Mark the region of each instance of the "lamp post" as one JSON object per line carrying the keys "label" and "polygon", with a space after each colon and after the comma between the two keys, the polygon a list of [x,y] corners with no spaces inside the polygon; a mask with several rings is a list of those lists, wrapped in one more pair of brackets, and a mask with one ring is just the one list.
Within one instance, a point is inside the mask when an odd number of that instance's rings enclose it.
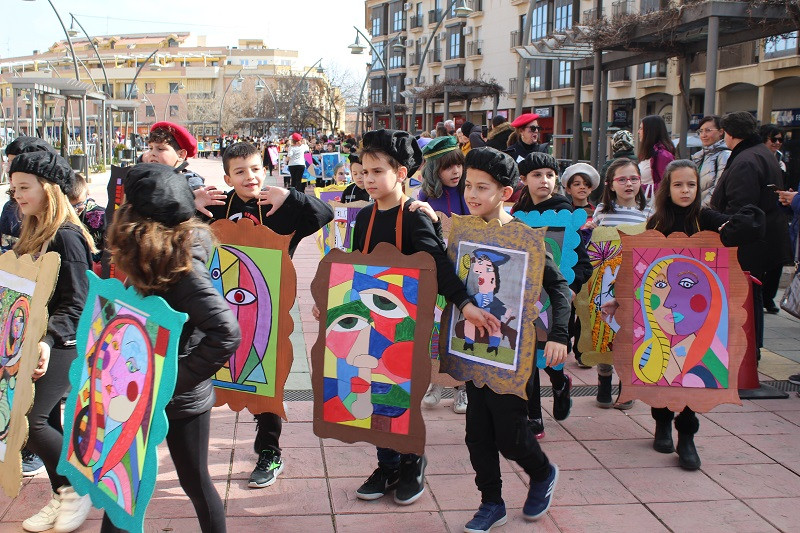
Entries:
{"label": "lamp post", "polygon": [[[69,14],[73,23],[77,23],[80,28],[83,32],[98,59],[104,77],[106,90],[102,91],[106,94],[110,96],[110,95],[107,91],[110,86],[109,80],[107,74],[103,61],[96,46],[82,25],[72,13]],[[71,27],[67,33],[72,36],[76,35],[78,31],[76,31]]]}
{"label": "lamp post", "polygon": [[221,99],[218,120],[218,128],[220,136],[222,132],[222,126],[221,124],[224,105],[225,98],[230,88],[234,81],[244,82],[244,78],[241,74],[245,67],[241,67],[235,76],[228,84],[223,94]]}
{"label": "lamp post", "polygon": [[180,90],[184,89],[185,85],[180,81],[174,88],[174,89],[170,91],[169,96],[167,102],[165,106],[164,115],[164,121],[167,121],[167,115],[169,108],[169,106],[172,96]]}
{"label": "lamp post", "polygon": [[323,58],[319,58],[311,67],[309,67],[306,71],[299,82],[295,86],[292,92],[292,96],[286,122],[287,133],[291,126],[291,121],[294,110],[294,106],[296,98],[297,92],[309,73],[316,67],[319,74],[323,74],[324,70],[320,64]]}
{"label": "lamp post", "polygon": [[258,79],[254,89],[259,92],[265,89],[268,91],[273,101],[276,121],[279,115],[278,104],[275,96],[272,90],[269,85],[261,77],[261,76],[256,73],[254,74]]}
{"label": "lamp post", "polygon": [[128,90],[125,95],[125,99],[130,99],[133,95],[136,81],[140,73],[147,64],[148,62],[159,50],[157,47],[152,53],[148,55],[146,59],[143,62],[138,68],[131,82]]}
{"label": "lamp post", "polygon": [[[387,100],[390,107],[390,118],[391,128],[395,127],[395,101],[393,85],[388,73],[387,61],[382,56],[375,48],[367,36],[357,27],[353,26],[357,33],[355,42],[347,46],[351,50],[351,54],[356,55],[363,53],[366,48],[360,44],[359,36],[363,37],[381,65],[387,84]],[[404,51],[406,49],[397,43],[401,40],[401,35],[397,35],[386,43],[384,51],[388,60],[389,54],[393,47],[397,46]]]}
{"label": "lamp post", "polygon": [[[421,57],[415,82],[415,86],[419,85],[426,57],[429,49],[434,40],[435,36],[442,24],[445,18],[444,13],[449,12],[458,0],[450,0],[448,5],[430,36]],[[473,10],[466,5],[466,0],[461,0],[461,5],[455,9],[455,15],[459,18],[466,18]],[[417,98],[414,98],[412,104],[412,133],[417,133],[416,122]]]}
{"label": "lamp post", "polygon": [[[59,22],[62,28],[67,39],[68,44],[72,57],[76,80],[80,82],[80,78],[77,59],[71,39],[71,37],[58,11],[52,1],[53,0],[47,0],[56,15]],[[32,2],[36,0],[23,0],[26,1]]]}

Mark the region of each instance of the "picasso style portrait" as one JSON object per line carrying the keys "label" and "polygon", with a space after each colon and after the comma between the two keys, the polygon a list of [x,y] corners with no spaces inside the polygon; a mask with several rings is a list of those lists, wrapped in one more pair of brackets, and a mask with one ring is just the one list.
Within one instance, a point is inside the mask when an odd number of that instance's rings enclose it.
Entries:
{"label": "picasso style portrait", "polygon": [[432,326],[436,283],[432,258],[426,254],[403,255],[392,246],[379,244],[371,254],[346,254],[335,249],[323,260],[311,288],[321,313],[319,338],[312,351],[312,375],[315,398],[314,430],[317,435],[337,438],[350,442],[361,440],[418,454],[424,447],[424,425],[421,418],[420,401],[429,383],[430,363],[428,348]]}
{"label": "picasso style portrait", "polygon": [[499,319],[501,326],[499,335],[480,334],[452,304],[444,310],[441,330],[448,333],[440,336],[440,371],[459,381],[471,380],[479,387],[487,385],[499,394],[513,394],[526,398],[525,385],[533,370],[536,333],[533,324],[538,315],[537,301],[539,297],[544,266],[545,231],[514,222],[502,226],[495,220],[488,223],[475,216],[454,216],[448,246],[448,255],[457,266],[458,273],[476,304]]}
{"label": "picasso style portrait", "polygon": [[[622,310],[624,302],[632,317],[631,333],[618,333],[614,349],[614,360],[624,359],[626,373],[619,372],[621,379],[635,391],[648,397],[648,393],[658,399],[660,391],[682,390],[689,399],[693,392],[719,391],[738,398],[735,382],[742,353],[734,348],[743,336],[742,326],[744,313],[732,293],[739,293],[745,278],[738,266],[735,250],[722,247],[716,234],[704,231],[700,238],[662,238],[665,242],[660,246],[649,246],[638,239],[624,253],[631,261],[630,265],[623,264],[623,273],[617,285],[617,296]],[[641,236],[657,239],[651,231]],[[630,242],[623,235],[623,245]],[[625,292],[627,298],[621,298],[621,291]],[[626,312],[619,320],[625,320]]]}
{"label": "picasso style portrait", "polygon": [[325,180],[332,180],[334,177],[334,168],[344,159],[343,155],[337,152],[332,152],[330,153],[325,153],[321,154],[322,176]]}
{"label": "picasso style portrait", "polygon": [[0,482],[5,493],[12,498],[17,496],[22,482],[22,462],[20,451],[29,434],[26,416],[32,405],[34,389],[31,376],[38,362],[38,344],[47,329],[47,304],[52,294],[57,278],[60,261],[57,253],[47,253],[34,262],[30,256],[17,257],[11,250],[0,256],[0,331],[2,342],[0,349]]}
{"label": "picasso style portrait", "polygon": [[273,412],[286,419],[283,403],[283,391],[291,366],[293,357],[290,337],[294,322],[289,314],[296,294],[296,275],[287,251],[291,236],[278,235],[268,228],[248,220],[233,221],[222,220],[212,223],[211,228],[219,244],[213,253],[208,265],[213,285],[226,300],[237,319],[242,333],[242,342],[230,359],[216,374],[213,380],[217,398],[216,405],[227,404],[236,411],[246,408],[253,413]]}
{"label": "picasso style portrait", "polygon": [[321,238],[318,238],[318,244],[322,256],[328,253],[332,248],[336,248],[346,252],[351,251],[353,246],[352,239],[355,223],[356,216],[361,209],[369,204],[363,201],[347,203],[345,204],[335,201],[330,201],[329,204],[334,210],[334,218],[332,221],[321,228]]}
{"label": "picasso style portrait", "polygon": [[71,391],[66,404],[64,420],[64,440],[58,471],[67,477],[80,494],[89,494],[95,506],[104,508],[114,524],[129,531],[141,531],[146,509],[154,488],[158,461],[155,447],[166,437],[168,423],[164,409],[172,396],[176,380],[178,343],[187,315],[173,311],[160,297],[141,297],[133,288],[125,289],[118,280],[101,280],[89,271],[89,291],[85,308],[78,323],[77,342],[79,356],[72,364],[70,370]]}

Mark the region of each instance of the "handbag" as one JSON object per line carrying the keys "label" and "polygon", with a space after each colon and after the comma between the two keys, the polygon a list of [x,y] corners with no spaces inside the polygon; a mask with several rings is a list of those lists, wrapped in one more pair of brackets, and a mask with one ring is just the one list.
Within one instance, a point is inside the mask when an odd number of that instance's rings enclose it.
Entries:
{"label": "handbag", "polygon": [[797,263],[797,259],[800,254],[800,237],[797,238],[798,249],[795,256],[796,264],[796,269],[788,285],[780,302],[780,308],[795,317],[800,319],[800,264]]}

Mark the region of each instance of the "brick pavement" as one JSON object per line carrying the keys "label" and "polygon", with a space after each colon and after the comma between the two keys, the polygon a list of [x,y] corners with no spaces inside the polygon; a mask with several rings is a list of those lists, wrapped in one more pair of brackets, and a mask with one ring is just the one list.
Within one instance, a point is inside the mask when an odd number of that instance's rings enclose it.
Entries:
{"label": "brick pavement", "polygon": [[[624,532],[697,531],[744,532],[795,531],[800,520],[800,456],[796,450],[800,431],[800,398],[792,394],[788,400],[745,401],[742,407],[724,405],[702,416],[696,443],[704,466],[697,472],[686,472],[677,467],[677,456],[657,453],[651,449],[653,423],[647,406],[639,402],[629,412],[596,409],[592,397],[576,397],[570,418],[560,423],[550,417],[551,399],[544,399],[546,437],[540,442],[548,455],[562,470],[553,507],[535,526],[520,520],[527,480],[514,463],[501,459],[509,521],[500,531]],[[256,459],[251,448],[255,426],[249,413],[234,413],[226,407],[214,408],[210,454],[211,473],[224,500],[230,531],[398,532],[412,530],[431,532],[459,532],[480,503],[464,440],[464,419],[450,410],[451,399],[425,411],[429,462],[426,493],[413,506],[399,507],[387,498],[373,502],[357,501],[353,492],[375,467],[374,448],[363,443],[350,445],[312,435],[312,404],[308,401],[288,401],[288,418],[281,441],[287,468],[274,486],[258,490],[247,489],[247,479]],[[309,288],[320,256],[312,239],[304,240],[293,259],[298,273],[298,303],[293,313],[296,323],[293,345],[296,362],[287,389],[308,390],[308,353],[318,330],[309,310],[312,304]],[[146,531],[198,532],[199,528],[192,507],[179,486],[164,445],[159,450],[162,460],[155,493],[147,514]],[[766,349],[759,369],[761,380],[781,380],[800,371],[800,322],[784,314],[766,317]],[[0,533],[22,531],[20,522],[47,502],[49,485],[44,475],[26,481],[19,497],[13,501],[0,494]],[[211,183],[221,184],[221,162],[200,160],[190,165]],[[576,385],[595,384],[595,370],[578,369],[572,362],[566,366]],[[99,531],[99,513],[94,510],[80,532]],[[97,178],[91,186],[96,200],[105,199],[104,184]]]}

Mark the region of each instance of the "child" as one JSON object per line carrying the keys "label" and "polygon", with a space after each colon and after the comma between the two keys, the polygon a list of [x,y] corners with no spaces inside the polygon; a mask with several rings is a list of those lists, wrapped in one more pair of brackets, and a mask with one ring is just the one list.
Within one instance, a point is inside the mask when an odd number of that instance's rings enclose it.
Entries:
{"label": "child", "polygon": [[600,177],[597,171],[591,165],[584,163],[576,163],[566,168],[561,177],[561,182],[562,186],[571,199],[572,203],[574,209],[583,208],[587,213],[587,217],[591,217],[596,207],[590,203],[589,198],[591,192],[597,188],[600,181]]}
{"label": "child", "polygon": [[106,222],[105,213],[105,209],[99,206],[94,199],[88,197],[88,184],[82,174],[76,172],[74,187],[68,199],[75,210],[80,220],[92,237],[95,248],[99,251],[92,256],[95,263],[100,261],[105,244]]}
{"label": "child", "polygon": [[371,199],[364,187],[363,168],[360,158],[354,154],[349,156],[351,174],[353,181],[342,193],[342,203],[347,203],[361,201],[370,201]]}
{"label": "child", "polygon": [[[521,180],[525,186],[518,200],[512,209],[512,213],[518,211],[537,211],[541,213],[550,210],[558,211],[563,210],[573,211],[573,205],[565,196],[554,193],[558,174],[558,163],[551,155],[540,152],[532,152],[518,163]],[[550,378],[554,397],[553,416],[558,421],[565,420],[569,415],[572,401],[570,397],[571,387],[571,378],[564,373],[563,369],[556,370],[546,366],[545,371]],[[532,428],[538,439],[544,437],[544,430],[541,403],[538,368],[535,368],[529,386],[529,415]],[[585,249],[580,243],[575,250],[579,259],[573,269],[575,276],[570,288],[570,302],[592,274],[592,267]],[[569,337],[579,338],[580,332],[574,319],[575,311],[572,305]]]}
{"label": "child", "polygon": [[346,185],[347,179],[345,165],[342,161],[334,167],[333,172],[333,183],[336,185]]}
{"label": "child", "polygon": [[[466,419],[466,440],[477,486],[481,493],[481,506],[464,528],[465,532],[485,532],[506,522],[506,511],[501,492],[502,484],[498,452],[508,459],[516,461],[530,477],[530,484],[522,515],[527,520],[536,520],[545,514],[550,506],[559,470],[542,451],[528,423],[528,408],[524,399],[510,394],[497,394],[485,385],[479,388],[469,380],[466,385],[468,400]],[[471,149],[466,158],[466,180],[464,194],[472,215],[479,216],[486,221],[499,220],[501,224],[522,223],[504,211],[504,202],[510,198],[519,175],[516,163],[509,155],[488,147]],[[566,282],[551,257],[547,253],[542,284],[551,296],[553,311],[553,322],[544,351],[549,366],[556,366],[565,360],[567,353],[567,326],[569,291]],[[520,356],[535,357],[533,353]]]}
{"label": "child", "polygon": [[[443,243],[437,236],[431,221],[423,210],[409,211],[410,204],[402,189],[402,183],[421,163],[421,152],[415,140],[408,132],[393,130],[368,131],[364,136],[361,154],[366,189],[374,200],[374,204],[361,210],[357,216],[353,236],[354,250],[370,253],[379,242],[393,243],[403,254],[412,254],[421,251],[428,252],[434,257],[437,267],[438,291],[459,307],[467,320],[482,330],[498,331],[500,326],[496,318],[478,309],[467,295],[466,288],[457,276],[453,265],[447,258]],[[357,498],[374,501],[393,489],[395,503],[406,505],[414,502],[424,493],[424,475],[427,461],[424,455],[404,454],[385,448],[378,448],[378,467],[356,492]],[[314,313],[318,318],[320,312],[315,308]]]}
{"label": "child", "polygon": [[188,159],[197,155],[197,140],[182,126],[169,122],[157,122],[151,127],[147,142],[148,148],[142,156],[142,163],[158,163],[173,167],[184,174],[193,191],[204,186],[204,179],[197,174],[187,169]]}
{"label": "child", "polygon": [[[223,155],[224,181],[233,189],[226,194],[224,204],[198,208],[202,220],[209,222],[222,219],[238,220],[245,217],[258,224],[262,224],[279,234],[286,235],[295,232],[289,244],[289,253],[291,257],[302,238],[312,234],[333,219],[333,210],[324,202],[296,190],[270,186],[262,188],[266,173],[258,148],[251,144],[240,142],[228,147]],[[257,430],[254,448],[259,458],[249,480],[249,488],[262,488],[272,485],[284,468],[279,445],[282,423],[281,417],[273,413],[256,414]]]}
{"label": "child", "polygon": [[[619,158],[609,166],[606,174],[602,202],[598,204],[589,227],[604,226],[615,226],[623,224],[638,224],[646,221],[652,213],[652,208],[648,204],[641,186],[641,178],[638,165],[628,158]],[[614,403],[611,396],[613,366],[601,363],[597,365],[598,377],[598,390],[596,400],[596,406],[607,409],[613,407],[623,410],[629,409],[633,406],[634,400],[622,403]]]}
{"label": "child", "polygon": [[78,319],[83,309],[88,290],[86,272],[92,265],[91,254],[95,252],[91,237],[81,223],[67,198],[74,184],[74,173],[63,157],[48,151],[21,153],[13,161],[10,168],[11,183],[23,219],[20,237],[13,249],[19,255],[52,251],[58,253],[61,259],[56,287],[48,305],[48,330],[39,344],[39,363],[33,375],[35,391],[33,406],[28,414],[29,434],[27,448],[41,458],[45,465],[52,489],[51,501],[36,514],[22,522],[25,531],[43,531],[53,528],[60,532],[70,532],[81,526],[92,506],[88,496],[79,497],[66,478],[56,472],[63,439],[63,428],[61,424],[61,400],[69,388],[69,366],[77,356],[75,340]]}
{"label": "child", "polygon": [[[131,169],[124,182],[126,201],[118,210],[108,236],[109,246],[114,260],[128,276],[128,281],[140,295],[160,295],[174,310],[189,314],[178,347],[178,372],[173,396],[166,409],[169,426],[166,440],[181,486],[191,500],[203,533],[222,533],[226,530],[224,507],[208,472],[208,446],[214,394],[211,378],[226,362],[239,345],[241,336],[236,319],[225,300],[213,286],[206,264],[213,249],[213,240],[206,226],[195,220],[194,197],[185,177],[171,168],[157,164],[140,164]],[[121,531],[104,516],[101,533]]]}
{"label": "child", "polygon": [[[667,236],[675,231],[691,235],[704,230],[719,232],[724,246],[737,246],[741,243],[762,238],[765,227],[765,214],[753,205],[744,206],[737,214],[730,216],[702,207],[702,196],[699,192],[700,177],[695,164],[688,160],[675,160],[667,165],[654,200],[654,212],[647,224],[647,229],[655,229]],[[687,407],[677,416],[667,408],[651,408],[651,414],[656,423],[653,448],[660,453],[674,453],[671,423],[674,418],[678,436],[677,452],[680,466],[687,470],[697,470],[702,465],[693,441],[694,436],[699,428],[699,420],[691,408]],[[674,329],[678,329],[677,320]]]}

